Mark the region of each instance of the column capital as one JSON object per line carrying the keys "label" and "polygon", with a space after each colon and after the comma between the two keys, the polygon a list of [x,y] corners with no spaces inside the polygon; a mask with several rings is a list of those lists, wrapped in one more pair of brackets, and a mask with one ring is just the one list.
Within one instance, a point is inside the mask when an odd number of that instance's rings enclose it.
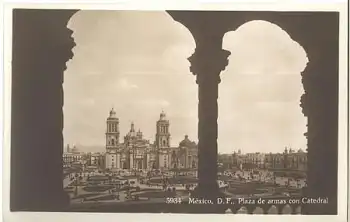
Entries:
{"label": "column capital", "polygon": [[228,58],[231,53],[229,51],[219,48],[199,48],[197,47],[192,55],[188,59],[191,64],[190,70],[193,74],[197,76],[197,80],[196,81],[198,85],[204,80],[216,81],[216,83],[220,83],[220,72],[224,70],[228,64]]}

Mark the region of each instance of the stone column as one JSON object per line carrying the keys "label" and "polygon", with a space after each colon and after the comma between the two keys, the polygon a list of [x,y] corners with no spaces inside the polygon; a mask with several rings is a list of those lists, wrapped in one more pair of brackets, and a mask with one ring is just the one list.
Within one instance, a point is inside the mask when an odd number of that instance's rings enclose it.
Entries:
{"label": "stone column", "polygon": [[228,63],[228,58],[230,52],[222,49],[222,36],[220,35],[213,37],[213,35],[205,35],[204,38],[199,38],[203,41],[197,41],[197,46],[193,55],[189,59],[191,65],[190,70],[197,78],[196,82],[198,85],[198,97],[199,101],[198,108],[198,115],[199,119],[198,126],[198,177],[199,181],[196,190],[200,196],[206,196],[218,193],[217,174],[217,157],[218,149],[217,145],[218,129],[217,118],[218,120],[218,105],[217,101],[218,97],[218,85],[220,82],[220,72],[225,69],[225,68]]}
{"label": "stone column", "polygon": [[69,200],[63,189],[63,171],[62,167],[63,143],[62,131],[63,127],[63,114],[62,110],[63,102],[63,73],[66,68],[65,64],[73,55],[71,51],[75,41],[71,38],[72,31],[66,28],[69,19],[74,14],[76,10],[60,10],[16,9],[13,12],[12,92],[11,149],[11,176],[10,209],[14,211],[62,211],[69,204]]}
{"label": "stone column", "polygon": [[[335,13],[330,13],[326,15],[315,15],[315,18],[304,21],[309,32],[291,32],[291,36],[305,48],[309,61],[305,69],[302,73],[302,82],[306,93],[301,97],[301,105],[304,115],[307,116],[307,133],[305,133],[307,140],[307,188],[304,189],[303,195],[312,198],[328,198],[328,204],[307,204],[302,206],[302,214],[337,214],[338,170],[338,117],[339,105],[338,101],[339,97],[339,36],[339,15]],[[328,23],[326,27],[316,25]]]}
{"label": "stone column", "polygon": [[[304,114],[308,116],[308,132],[306,133],[308,140],[307,187],[303,195],[313,198],[328,198],[328,204],[309,204],[303,206],[303,214],[336,214],[337,210],[338,164],[338,90],[338,49],[335,47],[322,53],[322,50],[318,55],[308,54],[310,61],[303,73],[303,82],[306,92],[302,98],[302,103]],[[323,59],[316,63],[315,61]]]}

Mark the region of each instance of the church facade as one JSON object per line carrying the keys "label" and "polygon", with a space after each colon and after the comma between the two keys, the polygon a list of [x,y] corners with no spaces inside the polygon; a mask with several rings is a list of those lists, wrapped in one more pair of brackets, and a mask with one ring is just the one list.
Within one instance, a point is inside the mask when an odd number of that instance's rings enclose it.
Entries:
{"label": "church facade", "polygon": [[123,143],[120,141],[119,120],[116,116],[116,112],[112,108],[106,122],[107,126],[106,135],[106,152],[105,161],[107,169],[133,169],[137,170],[144,169],[162,169],[160,170],[178,168],[196,168],[198,164],[198,148],[196,143],[189,140],[187,135],[180,143],[178,147],[171,147],[170,123],[164,112],[161,113],[159,119],[156,123],[156,130],[155,139],[153,143],[143,138],[143,134],[140,129],[136,131],[134,123],[131,123],[130,130],[124,137]]}

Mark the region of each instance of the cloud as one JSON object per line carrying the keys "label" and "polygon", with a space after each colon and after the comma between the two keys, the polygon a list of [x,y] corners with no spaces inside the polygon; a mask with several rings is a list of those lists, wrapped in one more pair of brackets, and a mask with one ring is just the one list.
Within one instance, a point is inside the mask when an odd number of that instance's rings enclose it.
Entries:
{"label": "cloud", "polygon": [[91,72],[87,72],[86,75],[91,76],[97,76],[101,75],[101,73],[97,71],[89,71]]}
{"label": "cloud", "polygon": [[117,87],[118,87],[123,90],[127,90],[136,89],[139,87],[135,84],[130,83],[126,78],[123,78],[121,79],[117,82]]}
{"label": "cloud", "polygon": [[86,98],[80,101],[81,106],[82,105],[87,106],[91,106],[95,105],[95,100],[92,98]]}
{"label": "cloud", "polygon": [[[120,122],[121,139],[130,128],[131,119],[142,130],[146,138],[154,139],[156,122],[159,118],[159,113],[164,109],[170,122],[170,128],[172,135],[172,145],[176,146],[187,133],[192,139],[197,139],[198,115],[198,86],[195,82],[195,77],[190,72],[187,58],[194,52],[195,44],[191,35],[185,27],[174,21],[165,12],[117,11],[78,11],[68,24],[73,29],[76,45],[73,59],[68,63],[64,81],[65,111],[64,143],[80,143],[84,145],[105,145],[105,121],[113,104]],[[236,149],[241,149],[246,152],[264,151],[281,152],[285,145],[306,149],[306,140],[303,134],[306,130],[306,120],[299,107],[300,97],[303,92],[300,71],[306,67],[307,59],[305,51],[280,28],[268,22],[254,21],[245,24],[235,31],[225,35],[223,47],[231,51],[228,67],[221,74],[222,81],[219,87],[219,133],[218,137],[219,151],[228,153]],[[89,121],[89,128],[83,123]],[[151,28],[143,24],[152,24]]]}
{"label": "cloud", "polygon": [[170,106],[170,102],[169,101],[160,99],[161,100],[154,99],[150,98],[152,99],[146,99],[140,100],[135,102],[136,105],[141,107],[144,106],[150,106],[161,107],[165,107],[163,108]]}
{"label": "cloud", "polygon": [[291,146],[297,148],[306,148],[306,138],[302,135],[306,130],[306,119],[301,112],[300,103],[300,98],[304,91],[301,81],[301,72],[305,67],[308,61],[305,51],[289,37],[287,33],[277,26],[267,22],[259,21],[253,21],[245,24],[235,31],[226,34],[224,40],[224,47],[232,52],[226,70],[222,75],[222,81],[220,85],[219,130],[219,149],[235,150],[240,149],[245,152],[253,152],[257,151],[266,152],[277,152],[282,150],[284,146]]}

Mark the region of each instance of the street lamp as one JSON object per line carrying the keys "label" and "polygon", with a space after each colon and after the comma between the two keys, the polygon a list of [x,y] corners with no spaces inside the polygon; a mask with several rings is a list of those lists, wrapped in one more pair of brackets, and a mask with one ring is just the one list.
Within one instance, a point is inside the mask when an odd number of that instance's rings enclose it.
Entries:
{"label": "street lamp", "polygon": [[75,175],[75,179],[74,183],[75,187],[75,196],[79,195],[78,194],[78,185],[79,181],[78,183],[79,178],[79,174],[77,172]]}

